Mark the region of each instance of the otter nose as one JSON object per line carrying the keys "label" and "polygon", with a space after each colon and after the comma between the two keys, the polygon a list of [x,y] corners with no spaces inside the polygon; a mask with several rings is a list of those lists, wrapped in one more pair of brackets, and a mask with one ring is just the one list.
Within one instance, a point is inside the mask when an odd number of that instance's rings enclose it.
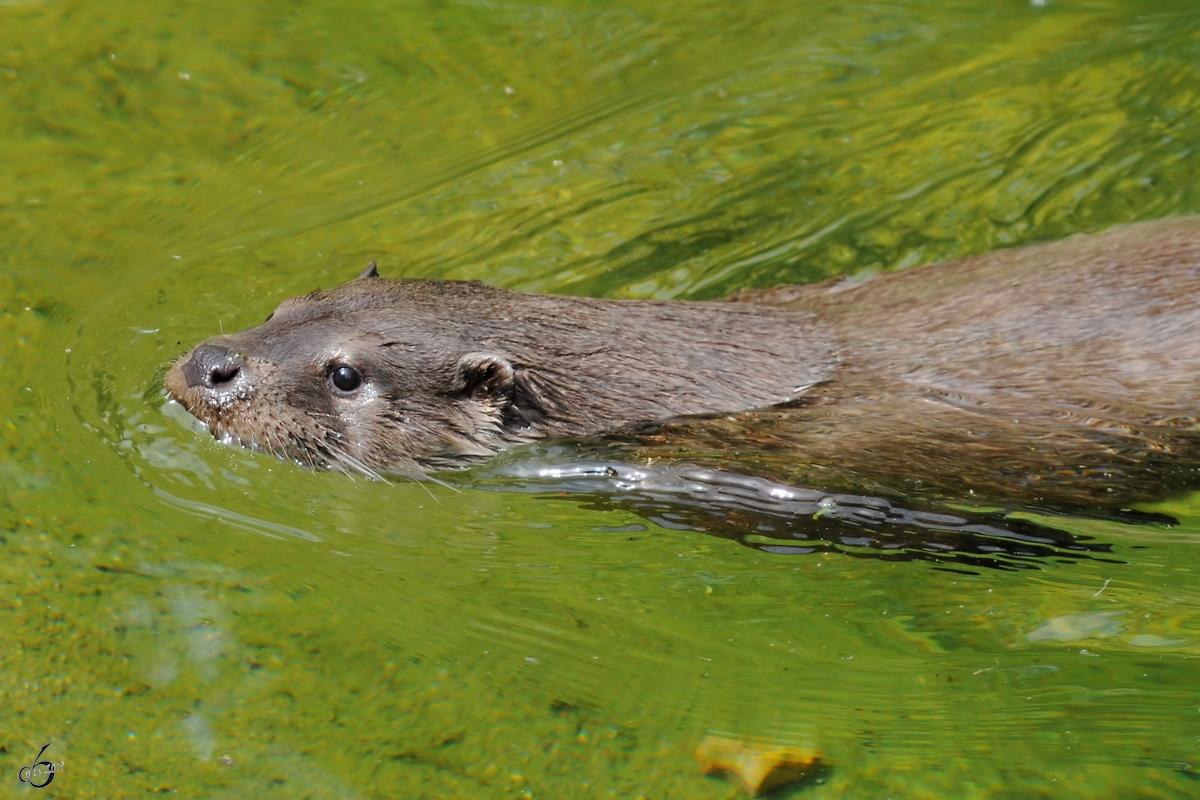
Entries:
{"label": "otter nose", "polygon": [[212,389],[222,388],[237,377],[243,364],[242,358],[221,344],[205,343],[198,346],[181,369],[189,387],[206,387]]}

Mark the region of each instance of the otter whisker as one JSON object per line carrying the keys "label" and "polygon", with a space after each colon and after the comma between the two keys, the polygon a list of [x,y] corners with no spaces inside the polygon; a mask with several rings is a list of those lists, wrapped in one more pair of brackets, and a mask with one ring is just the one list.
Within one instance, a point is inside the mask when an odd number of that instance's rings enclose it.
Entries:
{"label": "otter whisker", "polygon": [[449,490],[456,494],[461,494],[461,490],[427,473],[411,470],[397,470],[398,474],[408,478],[421,485],[427,492],[434,501],[440,503],[440,499],[424,484],[428,483],[433,483]]}
{"label": "otter whisker", "polygon": [[315,471],[319,470],[322,466],[328,467],[329,463],[328,459],[322,458],[320,452],[312,445],[308,442],[302,440],[304,446],[299,450],[311,470]]}
{"label": "otter whisker", "polygon": [[330,450],[329,455],[340,464],[347,466],[352,470],[370,479],[386,483],[390,483],[382,475],[367,466],[359,460],[340,450]]}

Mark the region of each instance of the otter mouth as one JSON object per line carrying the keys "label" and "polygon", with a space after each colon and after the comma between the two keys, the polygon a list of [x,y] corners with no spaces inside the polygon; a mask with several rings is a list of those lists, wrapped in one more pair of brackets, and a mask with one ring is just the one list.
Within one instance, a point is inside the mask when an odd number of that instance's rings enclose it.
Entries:
{"label": "otter mouth", "polygon": [[[254,436],[238,429],[226,421],[225,417],[236,406],[231,402],[215,402],[202,390],[180,385],[177,365],[164,379],[166,397],[180,406],[190,415],[199,428],[203,428],[218,442],[224,445],[247,449],[257,452],[280,456],[279,452],[267,446]],[[298,460],[287,454],[289,460]]]}
{"label": "otter mouth", "polygon": [[256,408],[255,395],[256,382],[244,356],[221,344],[206,341],[173,365],[164,377],[164,387],[168,397],[178,403],[202,425],[216,441],[224,445],[238,447],[292,461],[299,465],[315,469],[330,469],[337,458],[322,452],[296,436],[297,424],[289,425]]}
{"label": "otter mouth", "polygon": [[[210,422],[200,418],[194,411],[188,409],[204,428],[209,432],[213,439],[221,445],[250,450],[257,453],[261,453],[280,457],[279,453],[266,447],[253,437],[249,437],[237,432],[220,422]],[[294,458],[290,460],[298,460]]]}
{"label": "otter mouth", "polygon": [[175,402],[191,416],[198,427],[206,431],[220,445],[247,450],[287,461],[308,469],[366,473],[371,472],[356,465],[339,466],[346,459],[333,452],[321,452],[327,449],[311,447],[306,441],[299,440],[283,426],[274,431],[249,432],[244,429],[238,416],[238,411],[246,411],[250,407],[240,408],[235,405],[216,407],[202,397],[198,399],[193,392],[180,392],[168,387],[166,397]]}

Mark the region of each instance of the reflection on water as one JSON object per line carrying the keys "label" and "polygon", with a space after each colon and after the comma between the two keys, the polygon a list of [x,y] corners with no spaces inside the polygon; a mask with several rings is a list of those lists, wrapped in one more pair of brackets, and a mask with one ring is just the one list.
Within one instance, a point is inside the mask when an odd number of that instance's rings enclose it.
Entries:
{"label": "reflection on water", "polygon": [[278,524],[230,511],[229,509],[189,500],[177,497],[161,489],[154,488],[155,495],[171,505],[197,515],[219,520],[234,527],[276,538],[287,536],[317,542],[322,541],[317,535],[296,527]]}
{"label": "reflection on water", "polygon": [[833,493],[787,485],[736,473],[666,462],[635,465],[614,462],[582,463],[568,457],[565,464],[556,466],[524,453],[513,463],[479,470],[485,482],[475,485],[502,491],[534,492],[547,497],[566,494],[587,507],[628,509],[663,528],[703,532],[735,540],[768,553],[794,555],[837,552],[855,556],[904,561],[927,560],[935,563],[1008,569],[1034,568],[1045,559],[1095,558],[1094,554],[1111,552],[1110,544],[1090,542],[1044,523],[984,513],[961,515],[899,508],[885,498]]}
{"label": "reflection on water", "polygon": [[[281,299],[347,281],[375,257],[386,275],[471,278],[526,289],[612,296],[714,297],[742,288],[888,269],[1137,220],[1200,212],[1193,2],[814,3],[562,4],[356,1],[348,3],[0,4],[0,437],[0,590],[5,771],[50,738],[70,766],[53,784],[70,794],[101,785],[118,794],[494,797],[730,797],[730,786],[698,775],[693,751],[708,733],[821,750],[832,770],[803,797],[1186,797],[1193,794],[1198,510],[1191,498],[1155,510],[1179,518],[1175,529],[1101,519],[1008,517],[808,494],[728,475],[655,469],[630,484],[612,475],[465,476],[496,491],[355,481],[219,446],[162,411],[161,370],[195,340],[258,323]],[[877,555],[937,559],[951,573]],[[766,548],[814,548],[803,558]]]}

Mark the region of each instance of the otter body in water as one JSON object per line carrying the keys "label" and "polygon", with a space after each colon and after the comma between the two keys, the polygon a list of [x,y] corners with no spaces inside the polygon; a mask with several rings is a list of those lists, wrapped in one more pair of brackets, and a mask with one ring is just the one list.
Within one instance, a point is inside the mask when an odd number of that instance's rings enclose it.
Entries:
{"label": "otter body in water", "polygon": [[645,454],[699,458],[791,480],[928,490],[940,498],[1024,498],[1054,505],[1123,504],[1194,484],[1200,443],[1200,217],[1143,224],[878,276],[858,284],[844,281],[742,293],[722,302],[622,301],[524,294],[472,283],[382,279],[371,269],[347,285],[284,302],[262,326],[202,342],[167,373],[167,392],[222,437],[307,464],[372,474],[455,467],[533,439],[611,434]]}

